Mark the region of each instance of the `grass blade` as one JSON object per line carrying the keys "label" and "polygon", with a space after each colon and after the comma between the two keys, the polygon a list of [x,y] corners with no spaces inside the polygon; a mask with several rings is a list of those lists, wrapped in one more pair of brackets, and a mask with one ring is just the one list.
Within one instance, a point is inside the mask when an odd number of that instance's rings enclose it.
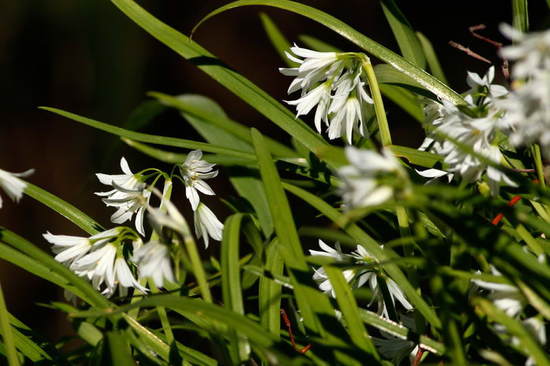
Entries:
{"label": "grass blade", "polygon": [[162,145],[191,149],[199,149],[207,152],[224,154],[245,159],[254,159],[253,155],[241,151],[212,145],[207,143],[164,136],[151,135],[128,130],[91,119],[58,109],[47,107],[40,107],[40,108],[62,116],[72,120],[112,134],[138,141]]}
{"label": "grass blade", "polygon": [[9,319],[9,314],[7,310],[2,289],[0,284],[0,328],[3,340],[7,358],[9,366],[19,366],[20,364],[15,344],[15,341]]}
{"label": "grass blade", "polygon": [[404,58],[424,70],[426,66],[426,58],[424,54],[420,43],[411,25],[398,7],[394,0],[382,0],[381,3],[384,14],[390,26],[395,37],[401,52]]}
{"label": "grass blade", "polygon": [[[224,227],[224,233],[221,248],[222,293],[225,307],[230,310],[238,314],[244,315],[244,307],[242,295],[239,256],[240,242],[239,242],[241,223],[244,215],[239,213],[231,216],[226,220]],[[236,354],[234,359],[239,363],[246,361],[249,357],[250,349],[247,340],[241,335],[236,332],[233,338],[233,342],[230,342],[232,348],[236,348]]]}
{"label": "grass blade", "polygon": [[294,67],[298,64],[288,58],[285,53],[291,46],[290,42],[286,38],[277,26],[273,21],[268,15],[264,13],[260,13],[260,17],[264,29],[275,50],[276,50],[283,62],[285,62],[288,67]]}
{"label": "grass blade", "polygon": [[432,75],[440,80],[444,83],[448,85],[448,82],[446,78],[438,58],[433,48],[432,44],[426,36],[419,32],[417,32],[417,36],[423,49],[430,71]]}

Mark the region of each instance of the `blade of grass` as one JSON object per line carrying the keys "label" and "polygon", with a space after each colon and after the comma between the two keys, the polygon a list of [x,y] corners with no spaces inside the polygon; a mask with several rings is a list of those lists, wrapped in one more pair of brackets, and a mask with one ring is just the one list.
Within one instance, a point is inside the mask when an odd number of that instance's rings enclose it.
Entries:
{"label": "blade of grass", "polygon": [[7,358],[9,366],[19,366],[20,364],[11,325],[10,326],[9,315],[4,298],[3,291],[0,284],[0,328],[5,348]]}
{"label": "blade of grass", "polygon": [[394,0],[382,0],[381,3],[384,14],[392,30],[394,36],[397,42],[401,52],[404,58],[424,70],[426,66],[426,58],[424,54],[420,43],[411,25],[405,17],[397,5]]}
{"label": "blade of grass", "polygon": [[151,135],[123,129],[118,127],[101,122],[58,109],[49,107],[41,107],[39,108],[62,116],[72,120],[112,134],[138,141],[162,145],[192,149],[199,149],[207,152],[224,154],[245,159],[254,159],[253,155],[242,151],[216,146],[207,143],[164,136]]}
{"label": "blade of grass", "polygon": [[[221,248],[222,293],[225,307],[238,314],[244,315],[244,305],[242,295],[239,256],[240,242],[239,242],[241,223],[243,218],[243,214],[238,213],[231,216],[225,221],[223,237]],[[230,348],[235,348],[233,358],[238,363],[245,362],[249,357],[250,351],[250,347],[245,337],[235,332]]]}
{"label": "blade of grass", "polygon": [[422,47],[431,73],[435,77],[444,83],[448,85],[448,82],[446,78],[438,58],[429,39],[423,34],[417,31],[417,36],[420,42]]}
{"label": "blade of grass", "polygon": [[288,67],[296,67],[297,63],[292,61],[287,57],[285,53],[291,46],[291,45],[283,34],[278,27],[268,15],[264,13],[260,13],[260,18],[264,29],[273,47],[277,52],[281,58],[283,62],[285,62]]}

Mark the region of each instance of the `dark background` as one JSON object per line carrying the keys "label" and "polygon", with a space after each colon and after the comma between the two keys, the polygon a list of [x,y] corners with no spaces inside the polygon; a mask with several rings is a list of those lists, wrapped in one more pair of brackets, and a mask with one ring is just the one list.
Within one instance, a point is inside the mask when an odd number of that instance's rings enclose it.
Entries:
{"label": "dark background", "polygon": [[[220,103],[232,118],[258,128],[276,138],[286,140],[284,133],[189,63],[152,38],[129,20],[109,1],[87,0],[62,0],[50,1],[8,0],[0,3],[0,169],[11,171],[36,170],[30,181],[65,199],[107,226],[111,213],[93,193],[105,189],[95,180],[94,172],[114,173],[119,171],[118,164],[121,154],[127,157],[133,170],[138,170],[157,163],[134,152],[114,137],[37,109],[41,105],[57,107],[116,125],[123,125],[134,108],[147,99],[146,92],[153,90],[171,94],[194,93],[207,95]],[[284,65],[271,46],[262,29],[258,14],[262,10],[272,16],[290,41],[296,41],[299,34],[310,34],[350,52],[358,49],[320,25],[302,17],[274,9],[250,7],[227,12],[206,22],[193,37],[196,41],[279,100],[285,99],[290,79],[279,74],[277,68]],[[452,87],[460,93],[466,89],[465,78],[466,70],[485,72],[488,66],[449,46],[447,41],[454,40],[497,62],[494,48],[470,36],[467,27],[482,23],[488,27],[484,34],[504,42],[497,29],[501,22],[511,23],[511,1],[493,0],[479,1],[400,1],[400,7],[414,27],[432,40]],[[0,279],[11,311],[22,320],[37,328],[53,341],[69,331],[64,315],[35,305],[62,298],[60,290],[6,263],[0,262]],[[16,207],[1,191],[6,205],[0,212],[0,224],[49,250],[41,235],[48,230],[55,234],[85,235],[65,219],[27,197]],[[301,2],[322,9],[390,48],[398,49],[377,1],[353,0],[318,0]],[[198,21],[211,10],[229,1],[211,0],[165,0],[140,3],[166,23],[187,34]],[[390,121],[395,142],[416,147],[422,139],[421,128],[403,113],[389,106]],[[176,113],[164,113],[143,131],[186,138],[198,137]],[[544,0],[531,0],[531,29],[548,27],[548,12]],[[219,194],[231,193],[225,185],[219,184],[214,188]],[[216,212],[225,212],[222,206]]]}

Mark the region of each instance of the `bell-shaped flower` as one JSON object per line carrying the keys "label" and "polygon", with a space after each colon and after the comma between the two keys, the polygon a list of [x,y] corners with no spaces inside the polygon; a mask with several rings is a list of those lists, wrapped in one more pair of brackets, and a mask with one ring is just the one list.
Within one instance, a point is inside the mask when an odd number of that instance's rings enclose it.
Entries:
{"label": "bell-shaped flower", "polygon": [[[400,191],[402,187],[400,188],[394,184],[387,184],[390,180],[405,185],[408,180],[408,176],[398,161],[389,150],[384,149],[381,154],[375,151],[367,150],[362,150],[352,147],[346,147],[346,155],[350,165],[338,169],[338,176],[342,179],[343,185],[339,188],[344,202],[344,206],[348,208],[363,207],[381,204],[393,197],[396,191]],[[390,176],[397,179],[384,179]]]}
{"label": "bell-shaped flower", "polygon": [[202,152],[199,150],[194,150],[189,153],[184,163],[179,168],[185,184],[186,192],[186,198],[190,201],[193,211],[195,211],[199,205],[200,199],[198,192],[208,195],[215,195],[215,193],[209,185],[204,180],[216,177],[218,174],[218,170],[212,171],[215,164],[209,163],[202,159]]}
{"label": "bell-shaped flower", "polygon": [[198,207],[194,213],[194,225],[196,234],[198,239],[203,239],[206,249],[209,244],[209,237],[217,241],[221,241],[222,238],[224,225],[218,219],[212,211],[203,203],[199,203]]}
{"label": "bell-shaped flower", "polygon": [[105,192],[97,192],[96,195],[104,197],[102,200],[107,206],[117,208],[117,210],[111,217],[112,223],[121,224],[132,219],[133,215],[136,214],[135,226],[138,232],[143,235],[145,234],[144,226],[143,224],[145,211],[148,206],[151,193],[144,182],[140,180],[140,176],[132,173],[124,156],[119,163],[124,174],[110,175],[98,173],[96,175],[102,184],[113,186],[113,190]]}
{"label": "bell-shaped flower", "polygon": [[163,287],[166,281],[174,284],[175,280],[172,267],[172,263],[168,246],[158,241],[150,241],[135,251],[131,260],[135,262],[138,269],[140,279],[148,278],[152,279],[157,288]]}
{"label": "bell-shaped flower", "polygon": [[[30,175],[34,172],[33,168],[22,173],[11,173],[0,169],[0,186],[13,201],[17,202],[20,200],[27,185],[25,182],[17,177],[25,177]],[[2,198],[0,194],[0,208],[2,208]]]}

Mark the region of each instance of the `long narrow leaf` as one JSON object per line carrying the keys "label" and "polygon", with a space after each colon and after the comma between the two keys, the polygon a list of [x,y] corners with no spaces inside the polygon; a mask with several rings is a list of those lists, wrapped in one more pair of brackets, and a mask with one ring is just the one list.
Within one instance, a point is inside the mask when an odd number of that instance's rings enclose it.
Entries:
{"label": "long narrow leaf", "polygon": [[1,285],[0,286],[0,329],[5,348],[9,366],[16,366],[20,365],[18,354],[16,349],[14,337],[10,323],[8,310],[7,310]]}

